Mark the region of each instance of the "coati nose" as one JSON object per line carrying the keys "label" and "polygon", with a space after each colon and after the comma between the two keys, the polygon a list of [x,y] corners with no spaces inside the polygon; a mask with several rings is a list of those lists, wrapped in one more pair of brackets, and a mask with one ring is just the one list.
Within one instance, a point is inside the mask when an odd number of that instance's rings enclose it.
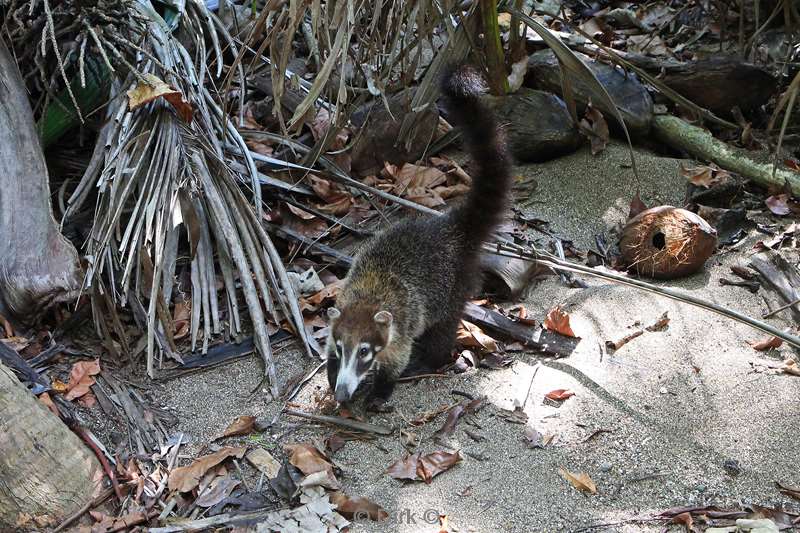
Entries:
{"label": "coati nose", "polygon": [[351,395],[346,386],[339,386],[336,387],[334,396],[336,401],[342,403],[340,402],[345,402],[350,400]]}

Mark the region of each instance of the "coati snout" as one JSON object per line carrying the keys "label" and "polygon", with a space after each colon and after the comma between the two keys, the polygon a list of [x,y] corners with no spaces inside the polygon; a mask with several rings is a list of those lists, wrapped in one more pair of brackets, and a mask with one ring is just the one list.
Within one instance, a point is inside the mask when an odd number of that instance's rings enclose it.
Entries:
{"label": "coati snout", "polygon": [[331,329],[328,358],[328,369],[329,383],[337,403],[350,401],[354,393],[367,376],[379,367],[377,355],[390,343],[393,317],[389,311],[381,310],[374,313],[371,323],[365,321],[360,315],[371,313],[368,308],[360,311],[349,309],[344,323],[339,321],[342,315],[341,311],[335,307],[330,307],[327,312]]}

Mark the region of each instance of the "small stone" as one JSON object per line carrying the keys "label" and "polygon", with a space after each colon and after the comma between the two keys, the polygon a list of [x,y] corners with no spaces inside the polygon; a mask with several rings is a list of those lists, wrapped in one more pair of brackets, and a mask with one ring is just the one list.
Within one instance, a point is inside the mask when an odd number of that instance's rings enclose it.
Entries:
{"label": "small stone", "polygon": [[741,474],[741,467],[738,461],[734,459],[729,459],[723,462],[723,468],[726,472],[726,473],[732,477],[735,477]]}
{"label": "small stone", "polygon": [[612,468],[613,467],[612,463],[607,461],[602,461],[604,462],[601,462],[598,468],[601,472],[609,472]]}
{"label": "small stone", "polygon": [[663,395],[668,393],[668,391],[666,387],[662,387],[659,389],[659,393]]}
{"label": "small stone", "polygon": [[702,493],[706,491],[707,489],[707,487],[703,484],[696,484],[694,488],[695,491],[698,492]]}

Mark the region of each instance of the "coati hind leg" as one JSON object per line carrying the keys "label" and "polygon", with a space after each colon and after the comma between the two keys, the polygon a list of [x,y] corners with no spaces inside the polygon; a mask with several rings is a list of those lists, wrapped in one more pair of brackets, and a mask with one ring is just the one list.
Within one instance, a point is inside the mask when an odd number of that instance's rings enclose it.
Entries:
{"label": "coati hind leg", "polygon": [[434,324],[424,331],[422,335],[415,339],[409,367],[406,371],[405,375],[411,376],[419,374],[434,372],[440,368],[452,362],[452,352],[455,342],[456,331],[460,320],[459,315],[455,315],[446,318]]}

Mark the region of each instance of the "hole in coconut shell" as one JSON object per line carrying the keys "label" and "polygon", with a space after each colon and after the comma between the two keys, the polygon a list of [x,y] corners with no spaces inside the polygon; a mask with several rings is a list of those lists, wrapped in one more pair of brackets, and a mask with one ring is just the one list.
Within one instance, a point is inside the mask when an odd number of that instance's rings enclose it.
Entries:
{"label": "hole in coconut shell", "polygon": [[652,238],[652,243],[654,247],[660,250],[664,249],[666,245],[666,239],[664,233],[660,232],[656,232]]}

